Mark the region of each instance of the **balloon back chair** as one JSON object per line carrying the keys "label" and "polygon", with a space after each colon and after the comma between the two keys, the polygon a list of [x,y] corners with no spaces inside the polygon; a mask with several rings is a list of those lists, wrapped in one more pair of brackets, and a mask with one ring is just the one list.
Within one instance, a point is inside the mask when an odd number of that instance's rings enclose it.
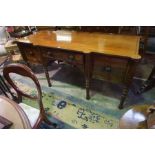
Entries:
{"label": "balloon back chair", "polygon": [[[50,125],[55,128],[57,127],[57,124],[53,123],[54,122],[49,121],[47,117],[43,106],[42,97],[42,93],[41,88],[39,82],[37,78],[30,68],[25,65],[21,64],[19,64],[13,63],[15,64],[10,64],[4,67],[3,71],[3,75],[4,77],[7,81],[14,89],[16,91],[19,104],[24,111],[27,115],[28,117],[32,128],[38,128],[42,121]],[[10,75],[10,73],[15,73],[15,74],[30,78],[34,83],[36,87],[37,91],[37,94],[32,96],[32,95],[29,94],[22,91],[13,80],[13,79]],[[27,104],[22,103],[22,97],[26,97],[33,100],[36,100],[39,106],[39,110],[30,106],[26,105]]]}

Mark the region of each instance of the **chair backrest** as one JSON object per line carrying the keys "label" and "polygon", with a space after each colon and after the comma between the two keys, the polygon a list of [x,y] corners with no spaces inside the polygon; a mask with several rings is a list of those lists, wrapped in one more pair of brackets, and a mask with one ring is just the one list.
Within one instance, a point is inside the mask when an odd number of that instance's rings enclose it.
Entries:
{"label": "chair backrest", "polygon": [[[17,93],[18,97],[18,99],[21,103],[22,99],[22,96],[24,96],[31,99],[36,100],[39,104],[39,106],[42,113],[43,109],[42,98],[42,93],[41,88],[39,82],[37,78],[30,68],[25,65],[21,64],[13,63],[15,64],[10,64],[4,67],[3,71],[3,75],[4,77],[10,85],[14,88]],[[13,73],[23,76],[30,78],[34,83],[36,87],[37,91],[37,95],[33,96],[31,96],[31,95],[24,92],[17,86],[10,75],[10,73]]]}

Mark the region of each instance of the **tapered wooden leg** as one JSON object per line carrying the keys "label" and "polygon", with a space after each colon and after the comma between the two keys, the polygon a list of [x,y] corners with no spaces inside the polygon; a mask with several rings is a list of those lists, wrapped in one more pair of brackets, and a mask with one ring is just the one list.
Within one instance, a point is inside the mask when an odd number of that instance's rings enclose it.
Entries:
{"label": "tapered wooden leg", "polygon": [[86,94],[86,99],[90,99],[90,93],[89,95],[90,88],[91,74],[90,69],[91,71],[91,58],[90,54],[85,54],[84,61],[84,65],[85,79]]}
{"label": "tapered wooden leg", "polygon": [[123,109],[125,100],[127,96],[129,91],[129,87],[125,86],[123,90],[123,92],[121,98],[120,103],[118,107],[119,109]]}
{"label": "tapered wooden leg", "polygon": [[90,81],[88,77],[86,80],[86,99],[89,100],[90,98],[90,93],[89,95],[90,87]]}
{"label": "tapered wooden leg", "polygon": [[[49,87],[53,86],[52,85],[50,81],[48,70],[47,65],[43,65],[44,70],[45,74],[48,84]],[[30,64],[28,63],[30,62],[26,62],[27,66],[30,68],[31,68]]]}
{"label": "tapered wooden leg", "polygon": [[126,68],[126,71],[124,79],[124,83],[125,85],[123,89],[123,92],[121,96],[120,103],[118,107],[119,109],[123,109],[125,100],[128,94],[130,86],[131,85],[134,74],[136,67],[136,65],[137,61],[131,60],[129,60]]}
{"label": "tapered wooden leg", "polygon": [[49,87],[53,86],[52,85],[50,81],[48,70],[46,65],[42,66],[44,67],[44,69],[46,77],[48,84]]}

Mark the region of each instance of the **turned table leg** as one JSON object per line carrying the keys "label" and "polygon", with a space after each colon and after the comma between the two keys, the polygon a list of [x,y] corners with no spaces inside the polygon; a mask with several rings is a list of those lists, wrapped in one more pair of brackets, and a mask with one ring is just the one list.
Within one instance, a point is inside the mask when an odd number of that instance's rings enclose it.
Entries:
{"label": "turned table leg", "polygon": [[48,70],[48,69],[46,65],[43,65],[45,74],[48,84],[49,87],[53,86],[52,85],[50,81]]}
{"label": "turned table leg", "polygon": [[128,60],[128,65],[127,63],[126,71],[124,79],[124,82],[125,86],[124,86],[120,101],[120,103],[118,107],[119,109],[123,109],[125,100],[128,94],[130,86],[131,85],[135,70],[136,66],[135,63],[136,65],[136,61],[132,60]]}
{"label": "turned table leg", "polygon": [[85,54],[84,59],[84,66],[85,80],[86,94],[86,99],[90,99],[90,93],[89,95],[90,88],[91,74],[91,55],[89,54]]}
{"label": "turned table leg", "polygon": [[119,109],[123,109],[124,107],[124,103],[129,91],[129,87],[127,86],[126,85],[123,89],[123,94],[122,92],[120,103],[118,107]]}

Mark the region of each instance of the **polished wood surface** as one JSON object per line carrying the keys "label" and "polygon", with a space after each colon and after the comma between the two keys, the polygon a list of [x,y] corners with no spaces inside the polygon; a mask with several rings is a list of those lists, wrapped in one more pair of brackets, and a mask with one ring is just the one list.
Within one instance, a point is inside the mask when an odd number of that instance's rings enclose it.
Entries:
{"label": "polished wood surface", "polygon": [[139,54],[139,46],[140,36],[122,35],[111,34],[95,33],[84,32],[66,31],[41,31],[29,36],[18,40],[22,42],[30,43],[36,46],[37,45],[49,47],[66,49],[69,50],[79,51],[85,53],[90,53],[94,52],[98,53],[111,55],[115,56],[119,56],[131,58],[136,59],[140,59],[141,57]]}
{"label": "polished wood surface", "polygon": [[[65,31],[42,31],[36,32],[32,35],[17,40],[17,44],[22,54],[23,58],[28,64],[36,62],[40,62],[46,68],[48,60],[53,60],[64,61],[68,63],[76,66],[80,66],[80,67],[84,73],[85,77],[86,99],[90,98],[89,92],[91,85],[91,79],[100,77],[109,81],[114,82],[112,81],[120,82],[124,84],[123,92],[121,98],[119,108],[123,108],[124,102],[129,90],[136,67],[135,68],[136,64],[141,57],[139,54],[139,48],[140,36],[130,35],[107,34],[103,33],[95,32],[87,32]],[[46,76],[50,87],[50,81],[47,69],[46,70]],[[21,46],[24,48],[20,48],[21,44],[25,44]]]}
{"label": "polished wood surface", "polygon": [[13,122],[13,125],[10,127],[13,129],[27,129],[31,128],[30,122],[29,121],[26,115],[20,106],[12,100],[10,100],[10,99],[3,96],[0,96],[0,115],[4,117],[5,118],[6,118],[12,122]]}

